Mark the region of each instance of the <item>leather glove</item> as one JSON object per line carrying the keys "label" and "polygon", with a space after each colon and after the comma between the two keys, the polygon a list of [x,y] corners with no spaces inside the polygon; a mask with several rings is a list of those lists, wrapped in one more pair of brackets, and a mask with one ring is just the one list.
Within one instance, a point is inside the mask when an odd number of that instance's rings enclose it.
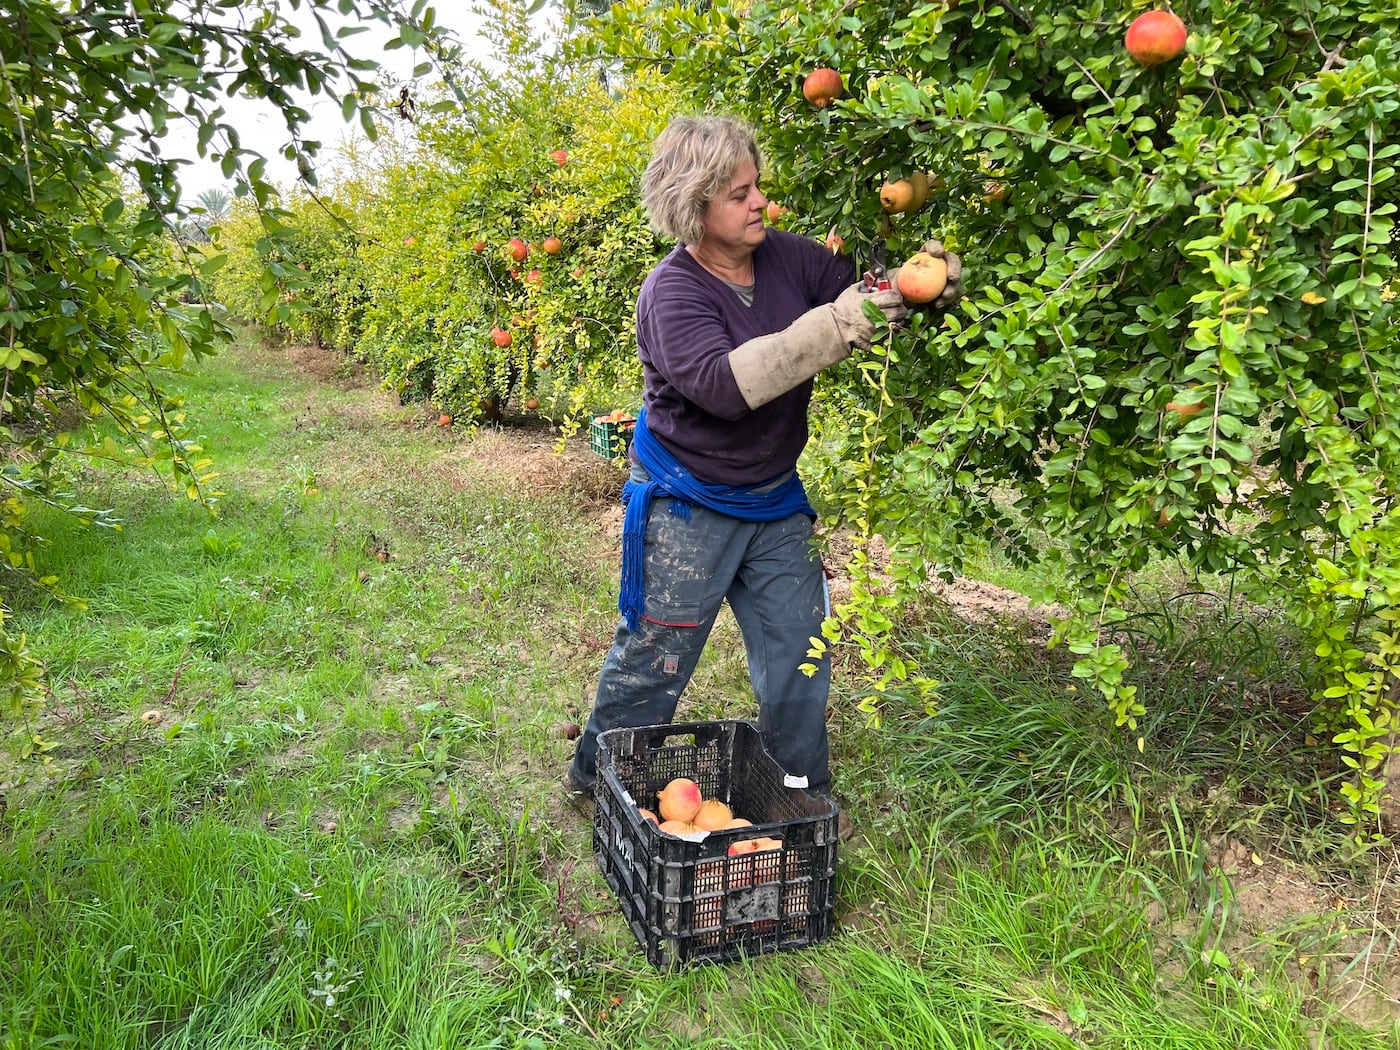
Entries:
{"label": "leather glove", "polygon": [[884,291],[869,291],[860,281],[842,292],[833,303],[816,307],[801,316],[783,331],[749,340],[729,352],[728,359],[736,382],[750,410],[771,401],[849,355],[852,345],[869,350],[877,327],[865,314],[864,303],[871,302],[884,314],[887,325],[897,323],[907,316],[908,310],[902,298],[894,288]]}
{"label": "leather glove", "polygon": [[739,391],[750,409],[757,409],[811,378],[824,368],[847,357],[851,348],[836,321],[832,304],[823,304],[803,314],[784,330],[749,340],[730,351],[728,360]]}
{"label": "leather glove", "polygon": [[847,357],[853,345],[869,350],[877,325],[865,316],[864,304],[871,301],[884,314],[887,324],[893,324],[907,316],[908,311],[899,293],[892,288],[882,292],[867,291],[861,282],[843,291],[834,302],[813,308],[801,316],[783,331],[749,340],[729,352],[728,360],[737,385],[749,408],[755,409],[771,401],[816,375],[819,371]]}
{"label": "leather glove", "polygon": [[884,291],[867,290],[863,283],[859,282],[841,293],[832,305],[832,311],[839,331],[846,342],[866,350],[870,349],[876,327],[866,315],[862,305],[866,302],[871,302],[884,314],[887,325],[894,325],[908,316],[908,309],[901,296],[893,287]]}
{"label": "leather glove", "polygon": [[[961,299],[963,293],[961,285],[962,264],[959,256],[946,250],[942,242],[938,240],[929,240],[924,243],[920,251],[944,260],[947,267],[947,283],[943,291],[929,305],[942,310],[946,310]],[[898,268],[890,273],[892,281],[897,279]]]}

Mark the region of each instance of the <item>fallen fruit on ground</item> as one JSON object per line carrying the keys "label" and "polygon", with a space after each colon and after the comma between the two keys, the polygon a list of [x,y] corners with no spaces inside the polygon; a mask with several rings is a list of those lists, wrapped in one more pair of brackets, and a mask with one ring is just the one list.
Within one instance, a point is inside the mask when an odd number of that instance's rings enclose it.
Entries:
{"label": "fallen fruit on ground", "polygon": [[691,822],[699,811],[703,800],[699,785],[693,780],[686,778],[674,778],[658,794],[658,811],[664,821],[672,821]]}
{"label": "fallen fruit on ground", "polygon": [[699,828],[705,830],[719,830],[727,826],[733,815],[731,808],[720,799],[704,799],[692,822]]}
{"label": "fallen fruit on ground", "polygon": [[833,69],[825,67],[818,67],[808,74],[803,83],[802,92],[807,101],[820,108],[824,107],[841,95],[843,90],[843,83],[840,73]]}
{"label": "fallen fruit on ground", "polygon": [[578,738],[581,732],[579,725],[575,723],[565,723],[560,725],[559,730],[559,735],[568,740],[574,740]]}
{"label": "fallen fruit on ground", "polygon": [[438,423],[439,427],[447,427],[451,425],[452,421],[451,415],[444,413],[439,416]]}
{"label": "fallen fruit on ground", "polygon": [[533,398],[526,401],[524,406],[527,411],[536,411],[539,407],[539,401]]}
{"label": "fallen fruit on ground", "polygon": [[1185,49],[1188,33],[1183,21],[1171,11],[1153,10],[1138,16],[1131,24],[1125,36],[1125,48],[1138,64],[1148,67],[1157,65],[1175,58]]}
{"label": "fallen fruit on ground", "polygon": [[918,304],[930,303],[943,292],[947,284],[947,265],[945,260],[920,251],[911,256],[898,270],[896,277],[896,287],[907,302]]}

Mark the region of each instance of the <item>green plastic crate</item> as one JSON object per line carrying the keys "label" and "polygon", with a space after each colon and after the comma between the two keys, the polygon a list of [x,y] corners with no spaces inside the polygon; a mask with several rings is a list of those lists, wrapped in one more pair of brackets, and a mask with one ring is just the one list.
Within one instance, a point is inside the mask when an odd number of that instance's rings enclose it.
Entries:
{"label": "green plastic crate", "polygon": [[611,459],[626,455],[630,445],[636,418],[629,417],[616,421],[606,421],[596,416],[590,421],[589,440],[591,451],[604,458]]}

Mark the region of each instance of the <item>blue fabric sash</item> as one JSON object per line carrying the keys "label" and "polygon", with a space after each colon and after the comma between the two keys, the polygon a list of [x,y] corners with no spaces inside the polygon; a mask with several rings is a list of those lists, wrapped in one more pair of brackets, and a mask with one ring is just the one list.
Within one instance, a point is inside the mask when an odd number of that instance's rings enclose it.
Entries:
{"label": "blue fabric sash", "polygon": [[634,456],[650,477],[645,482],[627,481],[621,496],[625,509],[622,539],[622,560],[619,608],[630,631],[636,631],[644,611],[644,541],[651,503],[659,493],[673,498],[671,513],[687,518],[690,505],[698,505],[743,521],[768,522],[781,520],[801,512],[814,519],[818,517],[807,498],[800,476],[794,469],[781,484],[770,481],[748,486],[710,485],[694,477],[648,430],[644,408],[638,415],[632,441]]}

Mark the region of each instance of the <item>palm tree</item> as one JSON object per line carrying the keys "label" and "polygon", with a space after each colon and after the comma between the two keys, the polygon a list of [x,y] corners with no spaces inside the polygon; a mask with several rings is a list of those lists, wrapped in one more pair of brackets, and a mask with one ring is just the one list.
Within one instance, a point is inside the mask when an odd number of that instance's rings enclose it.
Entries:
{"label": "palm tree", "polygon": [[210,229],[227,219],[232,199],[229,193],[221,188],[212,188],[203,191],[197,195],[191,213],[185,222],[183,232],[186,239],[193,242],[205,242],[210,239],[209,234]]}
{"label": "palm tree", "polygon": [[202,191],[196,198],[197,205],[205,210],[210,222],[221,221],[227,217],[232,198],[228,192],[220,187]]}

